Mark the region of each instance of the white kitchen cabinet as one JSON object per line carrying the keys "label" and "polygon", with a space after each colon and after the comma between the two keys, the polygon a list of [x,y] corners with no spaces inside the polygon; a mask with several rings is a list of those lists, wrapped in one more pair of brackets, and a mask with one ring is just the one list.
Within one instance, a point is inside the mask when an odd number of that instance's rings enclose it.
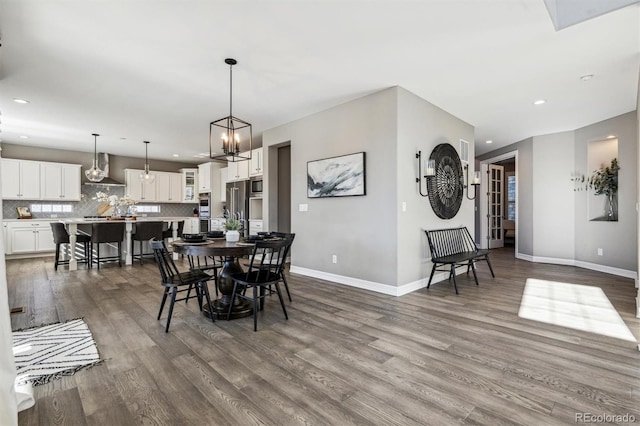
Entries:
{"label": "white kitchen cabinet", "polygon": [[198,203],[199,181],[198,177],[199,173],[199,169],[181,169],[182,185],[182,203]]}
{"label": "white kitchen cabinet", "polygon": [[212,188],[211,187],[211,177],[212,163],[211,162],[198,165],[198,187],[199,193],[210,193]]}
{"label": "white kitchen cabinet", "polygon": [[263,176],[263,147],[259,148],[256,148],[251,151],[252,152],[251,156],[249,172],[249,176],[253,177],[254,176]]}
{"label": "white kitchen cabinet", "polygon": [[153,172],[156,177],[155,181],[156,189],[156,195],[155,202],[178,203],[182,202],[182,173],[158,172]]}
{"label": "white kitchen cabinet", "polygon": [[8,235],[9,237],[8,230],[8,225],[7,223],[3,223],[3,243],[4,253],[7,254],[11,254],[11,249],[9,244]]}
{"label": "white kitchen cabinet", "polygon": [[55,251],[55,244],[53,238],[53,233],[49,221],[34,221],[30,220],[23,222],[15,222],[8,223],[8,237],[10,248],[8,254],[14,254],[40,252],[46,252]]}
{"label": "white kitchen cabinet", "polygon": [[[228,182],[240,181],[249,179],[249,160],[242,160],[244,161],[229,162],[227,163],[228,169]],[[248,152],[246,153],[242,153],[243,156],[249,156]]]}
{"label": "white kitchen cabinet", "polygon": [[193,218],[188,218],[184,220],[183,234],[195,234],[200,232],[200,220],[197,216]]}
{"label": "white kitchen cabinet", "polygon": [[249,220],[249,235],[256,235],[260,232],[263,232],[263,220]]}
{"label": "white kitchen cabinet", "polygon": [[[139,178],[140,173],[144,170],[129,169],[125,169],[125,194],[128,195],[135,200],[139,202],[156,202],[156,181],[149,183],[142,183]],[[155,174],[155,172],[151,172],[149,173]]]}
{"label": "white kitchen cabinet", "polygon": [[11,159],[2,159],[2,170],[1,174],[2,184],[2,195],[3,199],[23,200],[37,200],[41,198],[40,162]]}
{"label": "white kitchen cabinet", "polygon": [[223,231],[226,220],[225,218],[212,218],[210,221],[210,230],[213,231]]}
{"label": "white kitchen cabinet", "polygon": [[81,201],[81,165],[54,163],[47,163],[43,162],[40,169],[41,175],[41,191],[43,200],[68,201]]}
{"label": "white kitchen cabinet", "polygon": [[227,167],[220,169],[220,201],[224,203],[226,202],[226,186],[228,179],[228,167]]}

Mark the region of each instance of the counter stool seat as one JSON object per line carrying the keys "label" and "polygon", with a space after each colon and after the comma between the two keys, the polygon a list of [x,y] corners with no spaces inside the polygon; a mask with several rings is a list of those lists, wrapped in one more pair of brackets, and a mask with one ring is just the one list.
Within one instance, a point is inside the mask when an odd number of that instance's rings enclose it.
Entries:
{"label": "counter stool seat", "polygon": [[[152,239],[157,240],[163,240],[163,230],[164,222],[158,221],[150,221],[148,222],[137,222],[135,225],[135,229],[131,235],[131,246],[132,260],[139,259],[141,266],[143,263],[144,256],[151,257],[155,256],[153,252],[145,253],[143,251],[143,243],[145,243]],[[138,254],[135,254],[135,241],[139,241],[139,250]]]}
{"label": "counter stool seat", "polygon": [[[92,223],[91,248],[91,256],[90,267],[92,267],[94,260],[97,262],[97,268],[100,269],[100,263],[112,261],[118,261],[119,266],[122,267],[122,242],[124,238],[125,228],[125,222],[117,222],[102,223]],[[117,256],[100,257],[100,243],[116,243],[118,252]],[[93,248],[94,244],[96,244],[95,256],[93,256],[94,249]]]}
{"label": "counter stool seat", "polygon": [[[57,272],[58,265],[65,264],[69,264],[69,260],[60,260],[60,248],[62,244],[70,244],[70,236],[68,233],[64,224],[57,222],[52,222],[51,225],[54,241],[56,245],[54,267]],[[90,264],[90,253],[89,246],[92,238],[88,235],[82,234],[76,234],[76,244],[83,244],[84,257],[77,262],[81,263]],[[70,247],[69,250],[75,249]]]}

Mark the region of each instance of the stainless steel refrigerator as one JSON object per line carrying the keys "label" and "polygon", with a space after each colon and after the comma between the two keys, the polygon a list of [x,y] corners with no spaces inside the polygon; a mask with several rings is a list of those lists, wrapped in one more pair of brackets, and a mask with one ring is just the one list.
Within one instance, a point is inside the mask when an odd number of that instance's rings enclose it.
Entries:
{"label": "stainless steel refrigerator", "polygon": [[224,211],[227,217],[239,220],[242,228],[241,231],[241,236],[248,236],[248,221],[247,223],[249,207],[249,181],[240,181],[238,182],[231,182],[226,184],[226,207],[228,212]]}

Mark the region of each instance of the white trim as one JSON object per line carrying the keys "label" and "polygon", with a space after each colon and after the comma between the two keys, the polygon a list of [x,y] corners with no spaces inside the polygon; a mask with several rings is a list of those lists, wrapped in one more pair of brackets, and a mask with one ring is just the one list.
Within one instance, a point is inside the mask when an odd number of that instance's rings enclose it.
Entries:
{"label": "white trim", "polygon": [[[292,273],[320,279],[327,281],[346,285],[392,296],[401,296],[426,287],[428,283],[428,278],[425,278],[399,286],[395,286],[330,273],[291,265],[289,272]],[[433,275],[432,285],[439,282],[448,280],[449,272],[439,272]],[[463,268],[457,270],[456,275],[464,273]]]}
{"label": "white trim", "polygon": [[588,262],[570,259],[554,258],[535,256],[520,253],[516,253],[515,257],[524,260],[532,262],[553,264],[580,267],[586,269],[593,270],[613,275],[620,276],[636,280],[638,280],[638,274],[634,271]]}

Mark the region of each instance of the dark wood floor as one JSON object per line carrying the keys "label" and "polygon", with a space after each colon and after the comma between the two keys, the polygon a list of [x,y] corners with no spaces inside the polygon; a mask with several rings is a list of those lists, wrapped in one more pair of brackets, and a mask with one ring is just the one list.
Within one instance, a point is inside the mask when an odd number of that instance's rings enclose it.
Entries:
{"label": "dark wood floor", "polygon": [[518,318],[517,313],[525,281],[527,277],[601,286],[635,336],[640,338],[640,320],[635,318],[635,288],[631,280],[572,267],[535,264],[514,259],[512,250],[496,251],[492,254],[498,278],[491,279],[485,264],[479,265],[480,287],[464,276],[459,279],[460,296],[445,282],[398,298],[290,274],[293,303],[288,303],[289,321],[285,321],[276,298],[267,300],[265,311],[260,314],[258,333],[252,331],[252,318],[212,323],[198,313],[195,301],[177,306],[169,335],[164,333],[164,320],[156,321],[161,293],[155,264],[104,268],[100,271],[54,272],[51,259],[7,261],[10,305],[26,307],[26,313],[11,316],[13,329],[84,317],[91,329],[106,363],[36,388],[37,406],[19,414],[20,425],[128,425],[135,424],[188,425],[308,424],[321,425],[372,424],[376,425],[513,424],[535,425],[574,424],[576,413],[633,415],[640,422],[640,354],[633,343]]}

